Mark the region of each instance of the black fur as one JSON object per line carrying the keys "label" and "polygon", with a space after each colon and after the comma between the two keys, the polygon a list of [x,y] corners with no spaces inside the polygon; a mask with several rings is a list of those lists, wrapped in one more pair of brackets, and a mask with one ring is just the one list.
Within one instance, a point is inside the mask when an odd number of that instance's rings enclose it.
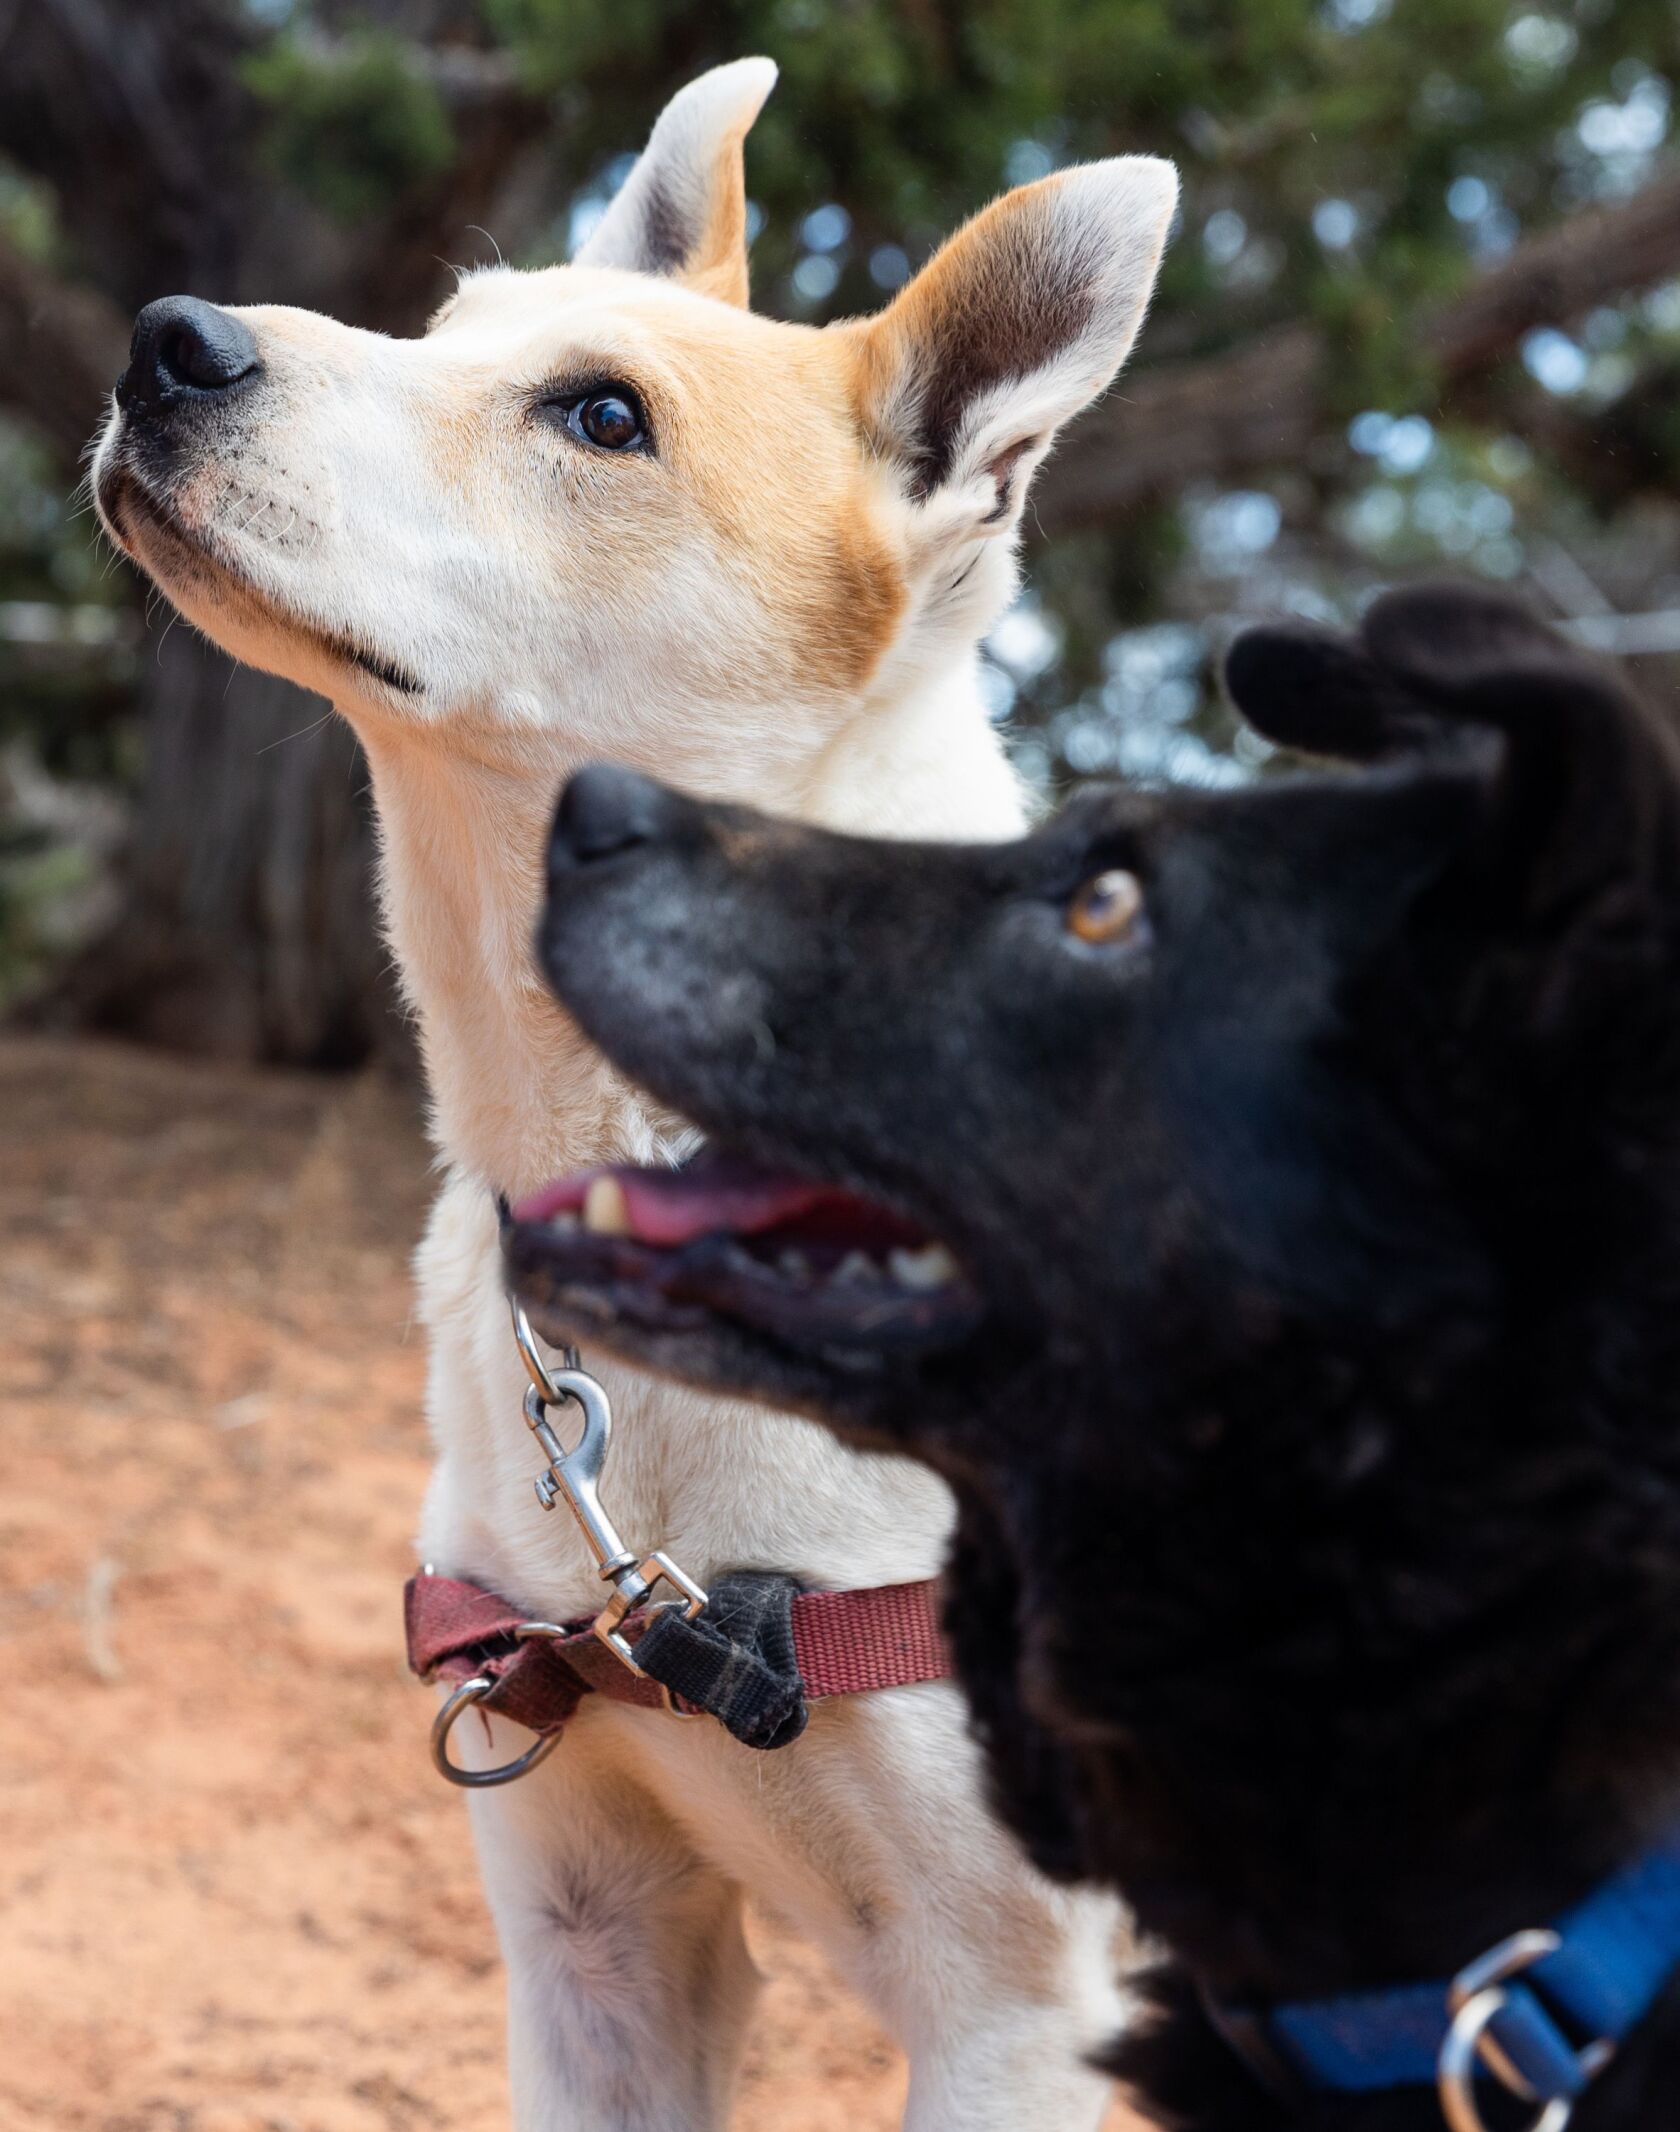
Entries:
{"label": "black fur", "polygon": [[[985,1302],[979,1332],[931,1355],[806,1350],[713,1318],[648,1327],[557,1281],[540,1233],[513,1231],[509,1266],[548,1324],[692,1377],[816,1412],[851,1441],[909,1451],[949,1478],[961,1506],[949,1621],[1002,1813],[1050,1872],[1115,1883],[1170,1954],[1155,1983],[1159,2019],[1117,2045],[1113,2065],[1160,2121],[1196,2132],[1439,2132],[1431,2095],[1323,2100],[1292,2117],[1264,2095],[1208,2025],[1197,1992],[1260,2004],[1448,1974],[1517,1927],[1549,1921],[1680,1817],[1680,761],[1669,737],[1620,687],[1500,597],[1447,589],[1390,596],[1351,640],[1290,627],[1245,638],[1229,669],[1237,703],[1271,737],[1362,765],[1231,795],[1089,795],[1016,846],[962,849],[845,840],[667,797],[657,832],[590,866],[558,849],[543,951],[563,999],[618,1062],[715,1134],[759,1157],[883,1196],[949,1241]],[[1671,1991],[1577,2112],[1576,2132],[1647,2132],[1680,2116],[1680,1992]],[[1065,912],[1081,881],[1118,866],[1143,880],[1148,929],[1107,948],[1073,938]]]}

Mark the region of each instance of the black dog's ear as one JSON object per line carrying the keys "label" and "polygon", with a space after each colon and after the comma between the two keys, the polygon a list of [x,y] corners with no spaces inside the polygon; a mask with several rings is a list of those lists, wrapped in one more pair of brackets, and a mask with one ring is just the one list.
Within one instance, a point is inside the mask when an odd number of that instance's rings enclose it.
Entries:
{"label": "black dog's ear", "polygon": [[1466,692],[1489,680],[1508,681],[1522,674],[1566,672],[1588,686],[1616,686],[1608,674],[1512,594],[1494,587],[1463,582],[1439,582],[1399,588],[1380,596],[1366,613],[1359,634],[1372,659],[1402,685],[1433,701],[1448,714]]}
{"label": "black dog's ear", "polygon": [[1259,629],[1236,641],[1227,662],[1227,683],[1236,706],[1270,739],[1308,752],[1366,762],[1445,750],[1458,755],[1479,732],[1499,739],[1484,761],[1499,831],[1488,854],[1524,880],[1531,902],[1547,908],[1583,894],[1615,874],[1674,880],[1680,871],[1680,746],[1606,668],[1553,632],[1508,594],[1470,585],[1426,585],[1390,593],[1374,603],[1356,637],[1300,626]]}
{"label": "black dog's ear", "polygon": [[1303,623],[1256,627],[1235,640],[1226,660],[1226,686],[1239,712],[1269,740],[1303,752],[1360,762],[1426,748],[1450,725],[1487,724],[1522,738],[1519,719],[1501,708],[1502,699],[1537,688],[1549,699],[1563,692],[1589,715],[1603,717],[1605,701],[1626,708],[1626,699],[1613,677],[1506,593],[1487,587],[1456,583],[1419,585],[1390,592],[1374,602],[1357,633],[1347,634]]}
{"label": "black dog's ear", "polygon": [[1380,598],[1365,617],[1362,636],[1372,658],[1444,727],[1492,729],[1503,738],[1505,759],[1496,787],[1499,833],[1492,855],[1535,915],[1563,912],[1596,898],[1616,882],[1656,891],[1665,907],[1680,893],[1680,744],[1613,671],[1545,625],[1509,595],[1484,587],[1425,585]]}
{"label": "black dog's ear", "polygon": [[1235,639],[1225,660],[1225,686],[1234,706],[1256,731],[1277,745],[1303,753],[1362,763],[1426,744],[1431,726],[1410,692],[1377,664],[1359,638],[1306,623],[1254,627]]}
{"label": "black dog's ear", "polygon": [[1357,762],[1413,752],[1439,739],[1445,726],[1458,723],[1505,723],[1471,701],[1480,684],[1566,672],[1575,680],[1602,688],[1605,676],[1508,593],[1466,584],[1427,584],[1394,591],[1376,600],[1354,635],[1304,623],[1256,627],[1235,640],[1226,660],[1226,688],[1239,711],[1266,739],[1301,752]]}

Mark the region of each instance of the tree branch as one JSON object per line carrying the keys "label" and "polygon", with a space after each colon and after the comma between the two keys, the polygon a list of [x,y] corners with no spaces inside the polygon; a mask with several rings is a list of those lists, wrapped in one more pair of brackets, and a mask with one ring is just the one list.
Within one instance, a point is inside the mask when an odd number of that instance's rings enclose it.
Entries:
{"label": "tree branch", "polygon": [[66,464],[75,465],[126,357],[130,323],[116,305],[90,287],[65,281],[20,251],[0,230],[0,403],[33,421]]}
{"label": "tree branch", "polygon": [[1680,169],[1667,172],[1623,204],[1582,212],[1522,243],[1499,265],[1483,273],[1431,323],[1430,344],[1452,382],[1458,383],[1507,356],[1526,333],[1539,325],[1563,323],[1634,291],[1649,287],[1680,269]]}
{"label": "tree branch", "polygon": [[[1037,527],[1048,537],[1117,518],[1197,480],[1227,480],[1305,458],[1323,428],[1327,378],[1335,353],[1312,326],[1283,326],[1263,332],[1224,355],[1138,372],[1077,426],[1064,450],[1046,468],[1035,496]],[[1623,204],[1583,212],[1525,241],[1425,323],[1422,338],[1450,394],[1509,356],[1536,325],[1565,322],[1680,270],[1680,171],[1671,171]]]}

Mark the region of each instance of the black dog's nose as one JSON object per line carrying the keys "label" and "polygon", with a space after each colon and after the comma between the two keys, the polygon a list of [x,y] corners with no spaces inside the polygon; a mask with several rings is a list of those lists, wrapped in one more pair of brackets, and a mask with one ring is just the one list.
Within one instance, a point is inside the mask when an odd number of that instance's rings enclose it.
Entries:
{"label": "black dog's nose", "polygon": [[596,764],[577,772],[564,787],[557,811],[551,848],[551,863],[562,866],[595,862],[636,846],[663,841],[670,835],[684,812],[685,803],[667,787],[632,770],[614,764]]}
{"label": "black dog's nose", "polygon": [[197,298],[178,296],[153,301],[138,314],[132,338],[129,363],[115,390],[122,409],[154,409],[226,390],[259,368],[259,352],[254,336],[241,320]]}

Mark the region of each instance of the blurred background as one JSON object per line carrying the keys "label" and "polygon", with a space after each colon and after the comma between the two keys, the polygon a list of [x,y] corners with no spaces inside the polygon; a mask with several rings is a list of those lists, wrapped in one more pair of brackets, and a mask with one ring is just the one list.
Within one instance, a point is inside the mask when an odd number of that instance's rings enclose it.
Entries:
{"label": "blurred background", "polygon": [[[1675,0],[241,0],[0,0],[0,1611],[10,1722],[0,1746],[0,2122],[74,2132],[486,2132],[505,2123],[497,1967],[457,1800],[425,1765],[426,1697],[402,1676],[397,1600],[427,1460],[405,1264],[429,1188],[409,1047],[372,917],[367,786],[350,734],[289,685],[231,667],[101,552],[78,478],[138,306],[163,293],[307,305],[398,334],[416,332],[461,263],[563,259],[602,209],[667,95],[705,65],[762,50],[783,70],[747,150],[757,305],[812,322],[880,305],[953,226],[997,191],[1083,157],[1151,149],[1181,165],[1184,211],[1137,359],[1047,466],[1029,511],[1025,593],[988,645],[990,702],[1025,770],[1047,792],[1094,773],[1219,782],[1265,775],[1264,752],[1230,728],[1210,679],[1230,628],[1262,610],[1342,618],[1395,575],[1442,566],[1513,582],[1669,703],[1680,671],[1680,18]],[[903,2065],[810,1958],[769,1931],[760,1949],[772,1983],[746,2069],[743,2132],[888,2132],[903,2098]]]}
{"label": "blurred background", "polygon": [[1210,685],[1211,658],[1233,616],[1278,607],[1338,617],[1393,574],[1438,565],[1526,582],[1540,602],[1669,687],[1680,639],[1680,159],[1669,150],[1680,19],[1673,0],[703,0],[0,0],[0,1007],[219,1056],[346,1068],[398,1041],[368,907],[368,813],[351,737],[290,687],[232,668],[146,605],[131,572],[100,554],[76,478],[138,305],[162,293],[296,303],[410,334],[451,286],[450,263],[563,259],[604,205],[666,95],[706,64],[762,49],[783,73],[748,147],[757,305],[809,321],[879,306],[955,224],[998,190],[1076,159],[1139,148],[1173,156],[1185,173],[1184,211],[1150,324],[1117,392],[1062,443],[1029,513],[1028,594],[992,640],[989,685],[1022,762],[1041,784],[1096,772],[1222,780],[1253,773],[1259,750],[1229,730]]}

